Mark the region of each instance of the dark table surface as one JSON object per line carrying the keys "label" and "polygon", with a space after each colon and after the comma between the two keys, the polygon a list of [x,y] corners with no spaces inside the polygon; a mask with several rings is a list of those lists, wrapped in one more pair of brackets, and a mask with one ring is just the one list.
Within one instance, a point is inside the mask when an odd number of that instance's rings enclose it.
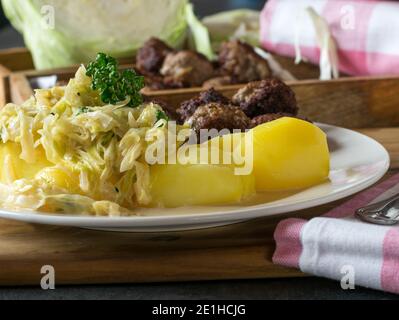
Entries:
{"label": "dark table surface", "polygon": [[[338,282],[316,278],[303,278],[299,279],[284,279],[244,280],[205,282],[157,284],[141,284],[89,286],[56,287],[56,290],[44,291],[40,287],[8,288],[0,288],[0,299],[172,299],[257,299],[370,299],[399,299],[398,296],[362,288],[346,291],[342,290]],[[249,7],[255,9],[260,9],[265,1],[251,0],[198,0],[193,1],[196,5],[196,9],[200,16],[230,8]],[[10,26],[0,31],[0,49],[24,45],[22,39]]]}

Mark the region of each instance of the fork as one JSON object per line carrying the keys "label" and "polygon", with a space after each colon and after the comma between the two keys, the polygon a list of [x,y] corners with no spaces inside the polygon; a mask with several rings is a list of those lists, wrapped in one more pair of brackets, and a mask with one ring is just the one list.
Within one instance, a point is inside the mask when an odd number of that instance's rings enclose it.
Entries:
{"label": "fork", "polygon": [[399,223],[399,194],[386,200],[360,208],[356,212],[357,216],[364,221],[375,224],[382,225],[395,225]]}

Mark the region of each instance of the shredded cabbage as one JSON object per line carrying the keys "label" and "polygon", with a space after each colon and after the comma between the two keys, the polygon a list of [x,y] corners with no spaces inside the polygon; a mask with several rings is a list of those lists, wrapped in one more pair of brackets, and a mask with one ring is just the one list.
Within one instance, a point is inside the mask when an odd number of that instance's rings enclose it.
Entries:
{"label": "shredded cabbage", "polygon": [[157,120],[157,113],[163,109],[155,103],[147,103],[135,108],[126,107],[128,101],[115,105],[103,105],[96,91],[91,90],[91,78],[87,76],[83,65],[66,87],[56,87],[44,90],[37,90],[32,98],[21,105],[9,104],[0,110],[0,132],[2,143],[15,143],[21,146],[20,158],[28,163],[38,162],[36,149],[43,148],[47,160],[54,166],[43,170],[32,179],[15,180],[15,175],[10,170],[0,187],[0,201],[5,208],[39,210],[49,212],[94,214],[99,215],[127,215],[136,207],[148,205],[151,201],[150,190],[150,169],[144,158],[144,154],[148,146],[146,136],[167,136],[168,126],[166,120]]}
{"label": "shredded cabbage", "polygon": [[319,63],[320,71],[320,80],[330,80],[339,78],[339,61],[337,44],[331,32],[327,21],[321,16],[311,7],[307,7],[305,10],[300,12],[298,16],[297,25],[295,31],[295,47],[296,57],[295,61],[298,65],[302,60],[307,61],[302,56],[299,41],[303,19],[310,18],[315,30],[317,42],[320,49],[320,59]]}

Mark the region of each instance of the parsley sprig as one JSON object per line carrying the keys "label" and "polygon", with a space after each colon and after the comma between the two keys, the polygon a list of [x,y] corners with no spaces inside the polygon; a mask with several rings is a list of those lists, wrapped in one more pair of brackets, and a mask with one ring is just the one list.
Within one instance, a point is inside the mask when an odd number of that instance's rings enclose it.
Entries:
{"label": "parsley sprig", "polygon": [[[169,118],[165,112],[160,110],[157,110],[156,115],[156,122],[159,122],[161,120],[166,120],[168,123],[170,119]],[[162,124],[161,124],[157,127],[160,128],[164,126],[163,122]]]}
{"label": "parsley sprig", "polygon": [[130,100],[128,104],[129,107],[137,107],[143,103],[143,98],[140,91],[144,86],[144,77],[140,76],[133,70],[125,70],[121,72],[118,69],[118,63],[116,59],[104,53],[99,53],[96,58],[96,60],[90,63],[87,67],[87,76],[92,78],[92,90],[98,90],[102,101],[109,104],[116,104],[129,98]]}
{"label": "parsley sprig", "polygon": [[77,112],[76,115],[77,116],[88,113],[89,111],[90,113],[90,109],[87,107],[80,107]]}
{"label": "parsley sprig", "polygon": [[156,118],[157,122],[161,120],[164,120],[169,121],[169,118],[166,113],[160,110],[159,109],[156,113]]}

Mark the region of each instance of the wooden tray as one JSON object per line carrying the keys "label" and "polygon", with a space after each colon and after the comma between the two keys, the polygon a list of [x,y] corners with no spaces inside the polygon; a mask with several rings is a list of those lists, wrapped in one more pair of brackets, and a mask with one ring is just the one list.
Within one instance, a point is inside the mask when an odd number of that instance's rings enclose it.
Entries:
{"label": "wooden tray", "polygon": [[[313,80],[307,80],[286,82],[295,91],[300,109],[301,115],[307,117],[313,121],[321,122],[334,125],[351,128],[390,127],[399,125],[399,77],[395,76],[389,76],[385,77],[360,77],[344,78],[336,80],[325,81]],[[171,91],[156,91],[147,95],[164,101],[176,107],[183,101],[189,99],[200,92],[202,89],[182,89]],[[236,93],[241,86],[227,86],[220,88],[220,92],[229,97]]]}
{"label": "wooden tray", "polygon": [[[292,81],[288,83],[295,92],[300,106],[301,115],[315,121],[346,127],[355,128],[388,127],[399,125],[399,76],[386,76],[384,77],[354,77],[328,81],[310,80]],[[61,80],[66,80],[73,76],[76,69],[67,68],[49,71],[37,71],[5,72],[6,77],[3,78],[4,98],[10,102],[20,104],[30,97],[33,93],[29,80],[30,78],[42,76],[55,75]],[[176,107],[183,101],[191,98],[200,92],[202,88],[171,90],[147,92],[146,95],[164,101],[170,105]],[[218,87],[217,90],[230,97],[243,85]],[[134,66],[126,63],[122,67]]]}
{"label": "wooden tray", "polygon": [[[32,57],[29,51],[25,48],[9,48],[11,49],[0,50],[0,65],[2,65],[13,72],[22,71],[35,70],[34,65]],[[276,60],[286,69],[290,71],[296,78],[301,79],[317,79],[319,76],[319,69],[318,67],[308,63],[295,64],[294,59],[280,56],[275,56]],[[120,59],[120,63],[133,63],[134,58],[126,58],[124,59]]]}

